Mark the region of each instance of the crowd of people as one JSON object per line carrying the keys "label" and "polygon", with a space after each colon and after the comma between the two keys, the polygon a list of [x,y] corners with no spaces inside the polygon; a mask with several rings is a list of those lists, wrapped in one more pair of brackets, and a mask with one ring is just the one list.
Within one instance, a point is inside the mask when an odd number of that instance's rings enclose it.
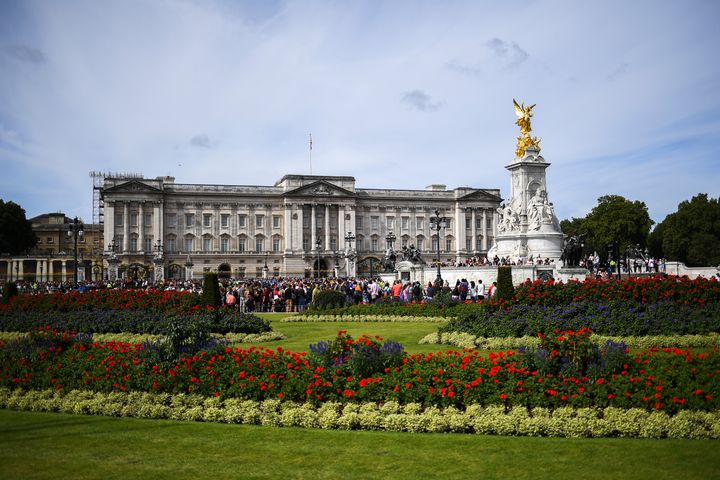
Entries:
{"label": "crowd of people", "polygon": [[[245,312],[301,312],[314,303],[321,290],[335,290],[344,294],[347,303],[362,304],[374,303],[383,300],[410,303],[430,302],[440,289],[445,290],[452,299],[460,301],[480,301],[495,294],[495,284],[487,286],[481,280],[475,281],[457,280],[453,286],[447,281],[440,287],[429,281],[426,286],[418,282],[396,280],[391,282],[372,277],[360,277],[356,278],[320,278],[223,279],[219,281],[223,307],[232,308]],[[21,281],[17,282],[18,292],[28,294],[40,294],[60,292],[78,291],[82,292],[103,289],[147,289],[152,288],[171,291],[187,291],[195,293],[202,293],[202,280],[170,280],[154,283],[143,280],[132,280],[128,279],[111,282],[41,282]]]}
{"label": "crowd of people", "polygon": [[[514,266],[525,265],[529,266],[536,265],[555,265],[554,260],[549,258],[536,257],[532,255],[528,257],[518,256],[514,258],[509,256],[501,257],[495,255],[492,259],[482,256],[474,256],[460,261],[450,260],[440,262],[441,267],[486,267],[509,266]],[[430,267],[436,267],[438,262],[432,262]]]}

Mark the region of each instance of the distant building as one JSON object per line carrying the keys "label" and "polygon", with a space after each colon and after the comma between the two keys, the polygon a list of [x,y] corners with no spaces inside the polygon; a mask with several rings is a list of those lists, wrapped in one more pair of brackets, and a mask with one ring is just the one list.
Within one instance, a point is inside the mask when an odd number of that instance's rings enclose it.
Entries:
{"label": "distant building", "polygon": [[[150,277],[155,265],[163,265],[165,278],[183,279],[190,275],[198,277],[208,270],[235,277],[295,276],[299,277],[378,273],[380,260],[388,248],[389,233],[395,237],[394,249],[414,245],[429,264],[435,257],[438,243],[442,260],[461,261],[466,258],[486,254],[493,245],[497,221],[497,210],[501,201],[499,189],[483,189],[463,187],[447,190],[445,185],[432,185],[423,190],[377,189],[356,189],[354,178],[349,176],[286,175],[272,186],[177,184],[172,176],[148,179],[131,176],[105,177],[100,190],[100,196],[105,243],[114,245],[114,257],[118,263],[120,277]],[[439,234],[429,228],[436,209],[451,221]],[[345,260],[348,249],[353,249],[356,256],[354,267]]]}
{"label": "distant building", "polygon": [[[53,281],[61,282],[74,280],[74,237],[68,235],[69,226],[74,220],[59,212],[45,214],[29,219],[38,241],[37,246],[25,255],[0,256],[0,277],[4,280]],[[84,224],[83,235],[78,237],[78,280],[98,280],[104,277],[103,256],[103,234],[102,225]]]}

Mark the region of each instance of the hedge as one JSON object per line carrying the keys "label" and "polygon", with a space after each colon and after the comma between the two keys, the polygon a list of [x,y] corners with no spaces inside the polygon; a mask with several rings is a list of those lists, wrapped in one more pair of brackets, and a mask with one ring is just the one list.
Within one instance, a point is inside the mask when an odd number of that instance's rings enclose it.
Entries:
{"label": "hedge", "polygon": [[18,410],[174,420],[347,430],[376,430],[437,433],[470,433],[492,435],[540,436],[555,437],[612,437],[720,439],[720,412],[683,411],[671,416],[663,412],[649,412],[638,408],[624,409],[609,407],[603,409],[562,407],[558,409],[492,406],[484,407],[473,405],[463,411],[453,407],[443,409],[435,407],[423,408],[418,404],[401,405],[392,401],[384,403],[345,404],[330,402],[316,406],[309,404],[272,400],[258,401],[220,398],[181,394],[174,395],[133,392],[104,393],[75,390],[67,392],[58,392],[51,390],[35,390],[25,391],[0,388],[0,408]]}

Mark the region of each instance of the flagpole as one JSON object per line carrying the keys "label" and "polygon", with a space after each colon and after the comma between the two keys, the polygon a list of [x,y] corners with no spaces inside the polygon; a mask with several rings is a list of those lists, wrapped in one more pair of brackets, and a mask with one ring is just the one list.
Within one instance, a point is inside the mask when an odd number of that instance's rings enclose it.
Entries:
{"label": "flagpole", "polygon": [[310,171],[310,175],[314,174],[313,173],[312,164],[312,149],[313,143],[312,139],[312,135],[310,132],[309,137],[309,151]]}

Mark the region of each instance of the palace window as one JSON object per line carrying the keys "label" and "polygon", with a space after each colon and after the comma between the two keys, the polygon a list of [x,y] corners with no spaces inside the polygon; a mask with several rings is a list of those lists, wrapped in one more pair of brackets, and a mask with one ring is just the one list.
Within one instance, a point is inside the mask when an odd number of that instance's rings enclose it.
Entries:
{"label": "palace window", "polygon": [[402,230],[408,230],[409,228],[409,217],[402,217],[401,220],[401,226]]}
{"label": "palace window", "polygon": [[136,237],[131,237],[130,242],[130,251],[133,252],[137,252],[138,248],[138,238]]}
{"label": "palace window", "polygon": [[220,251],[223,252],[228,252],[229,250],[229,240],[227,237],[223,237],[220,241]]}
{"label": "palace window", "polygon": [[206,252],[210,252],[212,248],[212,238],[207,236],[203,238],[202,243],[203,251]]}
{"label": "palace window", "polygon": [[193,250],[193,238],[185,238],[184,243],[184,251],[187,252],[192,252]]}
{"label": "palace window", "polygon": [[168,253],[175,253],[176,248],[175,243],[175,238],[167,238],[165,248]]}
{"label": "palace window", "polygon": [[280,228],[280,219],[281,217],[277,215],[273,215],[272,219],[272,223],[273,229],[277,229]]}
{"label": "palace window", "polygon": [[330,242],[330,250],[334,250],[333,251],[337,250],[337,238],[335,237],[331,237]]}
{"label": "palace window", "polygon": [[255,218],[255,224],[256,228],[263,228],[264,224],[264,215],[256,215]]}
{"label": "palace window", "polygon": [[438,240],[437,236],[433,236],[431,240],[431,248],[433,252],[437,252],[438,246]]}
{"label": "palace window", "polygon": [[372,238],[371,241],[371,250],[373,251],[377,251],[378,249],[378,239],[376,238]]}
{"label": "palace window", "polygon": [[389,231],[393,231],[394,229],[394,217],[387,217],[386,220],[387,230]]}
{"label": "palace window", "polygon": [[244,238],[240,238],[238,241],[238,251],[241,252],[245,252],[246,250],[246,239]]}
{"label": "palace window", "polygon": [[416,246],[417,250],[422,251],[424,248],[424,240],[422,237],[418,237]]}
{"label": "palace window", "polygon": [[212,218],[212,214],[203,214],[203,227],[206,228],[210,228],[211,226]]}
{"label": "palace window", "polygon": [[229,226],[229,214],[221,214],[221,227],[224,228],[228,228]]}
{"label": "palace window", "polygon": [[416,220],[416,229],[422,231],[424,227],[424,218],[422,217],[417,217]]}
{"label": "palace window", "polygon": [[466,243],[465,247],[467,251],[471,251],[472,249],[472,237],[466,237]]}
{"label": "palace window", "polygon": [[123,226],[124,224],[124,216],[122,213],[119,213],[115,214],[115,225],[118,226]]}
{"label": "palace window", "polygon": [[259,253],[259,252],[263,252],[264,248],[264,239],[260,237],[257,237],[255,240],[255,251]]}
{"label": "palace window", "polygon": [[171,228],[175,228],[177,224],[177,216],[175,213],[171,213],[166,215],[166,223],[167,227]]}
{"label": "palace window", "polygon": [[152,242],[152,238],[148,237],[147,236],[144,240],[144,244],[143,249],[144,252],[151,252],[153,251]]}
{"label": "palace window", "polygon": [[272,242],[272,251],[275,252],[279,252],[280,250],[280,238],[278,237],[273,237]]}
{"label": "palace window", "polygon": [[445,238],[445,250],[449,252],[453,250],[453,245],[452,240],[451,238],[447,238],[446,240]]}
{"label": "palace window", "polygon": [[194,214],[185,214],[185,224],[187,228],[191,228],[194,227],[195,220],[194,217],[195,217]]}
{"label": "palace window", "polygon": [[138,222],[138,214],[136,213],[131,213],[130,216],[130,226],[135,227],[137,226]]}
{"label": "palace window", "polygon": [[152,213],[145,213],[144,216],[144,221],[143,226],[150,226],[152,223]]}
{"label": "palace window", "polygon": [[246,227],[247,215],[243,214],[239,214],[238,217],[238,227],[240,228],[244,228]]}
{"label": "palace window", "polygon": [[373,231],[377,231],[379,228],[379,217],[375,216],[372,216],[371,219],[371,228]]}

